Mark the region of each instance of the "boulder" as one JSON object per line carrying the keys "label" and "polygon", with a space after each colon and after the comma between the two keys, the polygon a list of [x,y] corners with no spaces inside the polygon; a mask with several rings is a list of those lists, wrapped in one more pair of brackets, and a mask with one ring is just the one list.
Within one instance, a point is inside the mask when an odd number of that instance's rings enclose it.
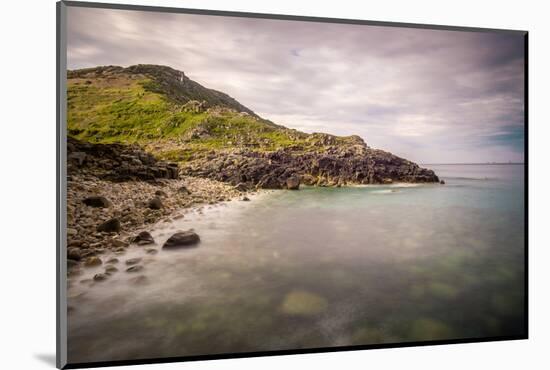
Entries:
{"label": "boulder", "polygon": [[191,230],[186,231],[178,232],[170,237],[164,244],[162,248],[165,249],[186,248],[194,246],[200,242],[200,238],[198,234]]}
{"label": "boulder", "polygon": [[440,180],[440,184],[443,185],[445,185],[445,181],[444,180]]}
{"label": "boulder", "polygon": [[91,207],[102,208],[106,208],[111,206],[111,202],[106,198],[102,196],[93,196],[83,199],[82,202],[86,205]]}
{"label": "boulder", "polygon": [[120,232],[121,228],[121,226],[120,222],[117,218],[113,218],[101,224],[97,227],[97,231],[102,232]]}
{"label": "boulder", "polygon": [[292,190],[298,190],[300,185],[300,179],[298,176],[294,175],[286,179],[286,185],[287,189]]}

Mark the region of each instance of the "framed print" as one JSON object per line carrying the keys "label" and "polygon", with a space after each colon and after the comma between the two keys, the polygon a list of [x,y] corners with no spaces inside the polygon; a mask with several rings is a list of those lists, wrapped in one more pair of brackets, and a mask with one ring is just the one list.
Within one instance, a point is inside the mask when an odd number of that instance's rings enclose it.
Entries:
{"label": "framed print", "polygon": [[527,339],[527,31],[518,31],[124,5],[58,2],[58,226],[58,367],[67,368],[521,339]]}

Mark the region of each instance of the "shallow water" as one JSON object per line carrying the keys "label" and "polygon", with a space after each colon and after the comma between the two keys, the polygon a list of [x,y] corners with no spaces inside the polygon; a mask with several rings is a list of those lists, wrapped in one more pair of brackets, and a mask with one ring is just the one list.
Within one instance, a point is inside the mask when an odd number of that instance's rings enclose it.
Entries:
{"label": "shallow water", "polygon": [[[147,358],[413,341],[519,335],[524,332],[524,240],[523,165],[429,166],[446,181],[446,185],[369,186],[344,188],[304,188],[299,191],[276,191],[255,196],[251,202],[234,201],[206,208],[202,214],[196,212],[172,223],[159,223],[152,231],[160,253],[148,256],[144,247],[131,247],[116,266],[121,270],[105,281],[91,284],[78,282],[104,270],[99,266],[70,281],[69,305],[74,308],[69,314],[69,362],[80,362]],[[163,252],[159,247],[174,231],[194,228],[203,240],[198,248]],[[124,260],[142,256],[147,285],[135,285],[128,281],[137,275],[125,272]]]}

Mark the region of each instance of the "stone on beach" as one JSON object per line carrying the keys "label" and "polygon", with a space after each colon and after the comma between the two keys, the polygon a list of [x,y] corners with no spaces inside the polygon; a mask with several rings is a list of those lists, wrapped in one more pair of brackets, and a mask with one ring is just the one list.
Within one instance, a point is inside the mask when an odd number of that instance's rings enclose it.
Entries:
{"label": "stone on beach", "polygon": [[84,199],[83,198],[83,203],[88,206],[92,207],[101,208],[106,208],[111,206],[111,202],[106,198],[102,196],[91,196]]}
{"label": "stone on beach", "polygon": [[158,191],[155,191],[155,195],[158,197],[167,197],[167,195],[164,191],[160,190],[156,190]]}
{"label": "stone on beach", "polygon": [[98,257],[94,256],[90,257],[89,257],[84,261],[84,265],[87,267],[91,267],[98,266],[102,264],[102,260]]}
{"label": "stone on beach", "polygon": [[120,222],[117,218],[113,218],[101,224],[97,227],[97,231],[102,232],[118,232],[121,230],[121,226]]}
{"label": "stone on beach", "polygon": [[115,248],[125,248],[129,246],[130,245],[126,242],[122,240],[116,239],[112,239],[111,241],[111,245]]}
{"label": "stone on beach", "polygon": [[294,175],[286,179],[286,185],[287,189],[292,190],[298,190],[300,185],[300,179],[298,176]]}
{"label": "stone on beach", "polygon": [[68,248],[67,253],[67,258],[71,260],[79,261],[82,257],[80,249],[75,247],[71,247],[73,248]]}
{"label": "stone on beach", "polygon": [[152,236],[149,232],[145,231],[141,231],[137,236],[133,238],[133,242],[139,244],[137,245],[141,245],[154,244],[155,242]]}
{"label": "stone on beach", "polygon": [[179,193],[186,194],[188,195],[191,194],[191,193],[186,186],[181,186],[178,190]]}
{"label": "stone on beach", "polygon": [[99,273],[95,275],[94,276],[94,281],[103,281],[107,279],[108,275],[103,273]]}
{"label": "stone on beach", "polygon": [[158,210],[162,208],[163,208],[163,206],[162,202],[159,197],[154,197],[156,198],[152,198],[148,203],[148,207],[151,209]]}
{"label": "stone on beach", "polygon": [[132,258],[125,261],[126,265],[134,265],[138,264],[141,260],[141,258]]}
{"label": "stone on beach", "polygon": [[141,271],[143,268],[143,266],[141,265],[135,265],[130,267],[125,271],[132,273]]}
{"label": "stone on beach", "polygon": [[177,248],[181,248],[192,247],[200,242],[200,238],[198,234],[191,230],[186,231],[178,232],[172,235],[164,244],[162,248],[170,249]]}
{"label": "stone on beach", "polygon": [[105,269],[105,273],[108,274],[114,273],[118,271],[118,268],[114,267],[116,266],[108,265]]}

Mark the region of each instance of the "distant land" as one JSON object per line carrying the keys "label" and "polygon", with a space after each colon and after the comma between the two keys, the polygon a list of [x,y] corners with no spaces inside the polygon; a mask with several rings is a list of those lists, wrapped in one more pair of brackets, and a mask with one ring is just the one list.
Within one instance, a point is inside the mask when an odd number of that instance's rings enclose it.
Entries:
{"label": "distant land", "polygon": [[523,165],[526,163],[522,162],[482,162],[478,163],[420,163],[420,165],[425,166],[449,165]]}

